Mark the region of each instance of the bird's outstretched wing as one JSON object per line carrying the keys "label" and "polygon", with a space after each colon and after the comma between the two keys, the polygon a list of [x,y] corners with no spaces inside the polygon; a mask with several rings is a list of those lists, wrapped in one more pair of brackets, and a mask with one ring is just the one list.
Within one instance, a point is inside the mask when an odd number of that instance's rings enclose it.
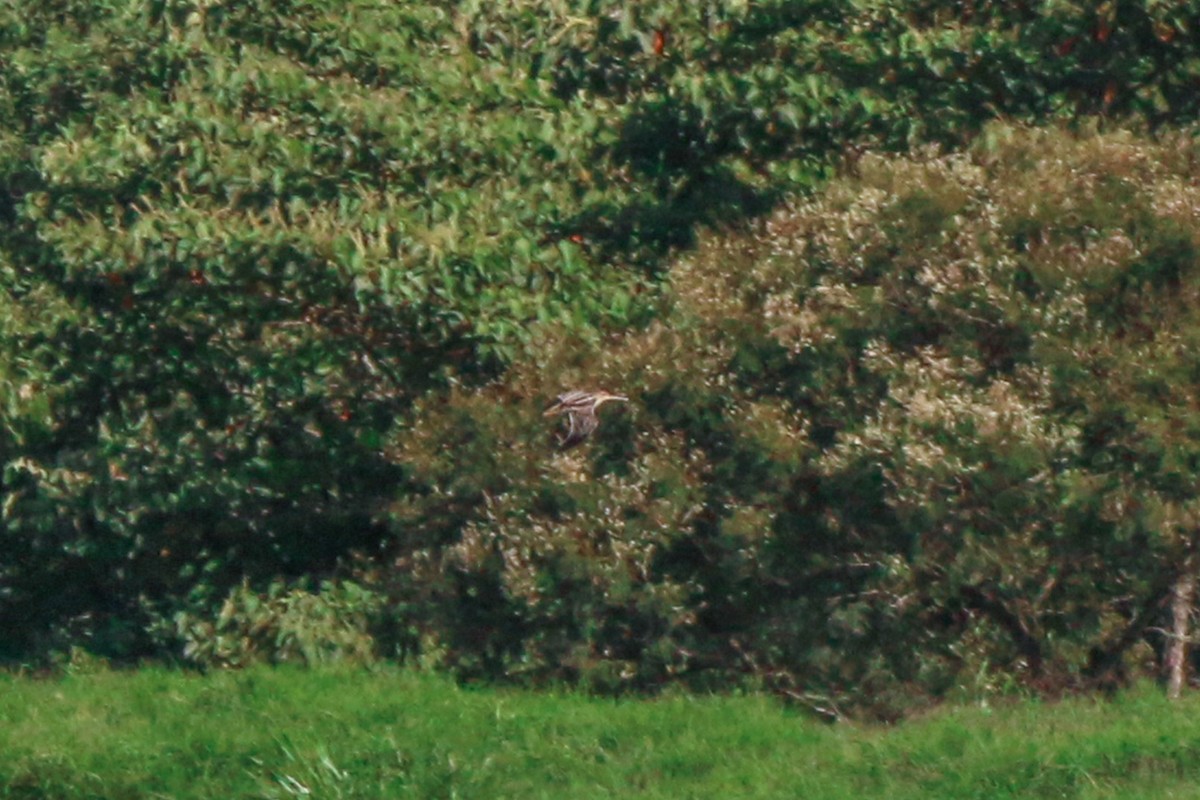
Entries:
{"label": "bird's outstretched wing", "polygon": [[598,419],[592,411],[568,411],[569,428],[565,436],[559,442],[561,449],[569,449],[584,441],[598,426]]}
{"label": "bird's outstretched wing", "polygon": [[547,416],[555,415],[569,411],[573,408],[588,404],[592,398],[592,394],[588,392],[574,390],[558,395],[554,402],[545,409],[544,414]]}

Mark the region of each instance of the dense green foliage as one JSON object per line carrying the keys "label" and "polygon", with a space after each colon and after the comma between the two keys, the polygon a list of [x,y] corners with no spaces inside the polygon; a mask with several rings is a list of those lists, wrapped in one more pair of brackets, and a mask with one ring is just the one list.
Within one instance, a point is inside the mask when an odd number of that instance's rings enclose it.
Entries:
{"label": "dense green foliage", "polygon": [[[0,526],[0,658],[32,661],[82,645],[109,656],[182,655],[204,664],[418,655],[472,676],[582,680],[609,689],[757,681],[831,709],[869,692],[885,710],[914,688],[933,698],[968,679],[982,691],[1016,680],[1055,686],[1109,678],[1150,659],[1140,639],[1192,545],[1191,293],[1195,276],[1192,147],[1168,129],[1196,120],[1200,10],[1172,3],[712,2],[376,2],[372,0],[21,0],[0,7]],[[597,446],[556,456],[534,407],[564,388],[584,383],[628,390],[637,402],[605,423]],[[862,152],[969,144],[991,119],[1079,122],[1096,113],[1162,134],[1162,143],[1027,134],[1001,127],[965,161],[920,155],[891,164]],[[761,227],[748,222],[841,171],[862,172]],[[707,227],[748,223],[746,238],[715,239],[677,263]]]}
{"label": "dense green foliage", "polygon": [[103,798],[130,800],[145,798],[420,798],[439,797],[542,798],[844,798],[1157,798],[1194,796],[1200,784],[1200,718],[1195,697],[1171,706],[1158,692],[1136,691],[1104,704],[1082,700],[944,709],[901,726],[827,726],[786,711],[762,697],[661,698],[651,701],[613,701],[566,694],[461,689],[431,675],[258,669],[199,677],[148,669],[132,673],[97,673],[46,681],[0,678],[0,798]]}
{"label": "dense green foliage", "polygon": [[[754,236],[715,237],[671,270],[671,310],[649,328],[586,347],[568,335],[544,342],[536,362],[514,364],[509,384],[424,406],[395,446],[427,488],[400,501],[394,513],[420,545],[387,579],[405,599],[433,584],[460,669],[587,679],[608,688],[749,675],[827,709],[868,700],[881,713],[954,690],[995,691],[1016,682],[1047,688],[1104,683],[1153,664],[1166,589],[1191,563],[1197,532],[1194,480],[1200,445],[1195,376],[1200,373],[1200,274],[1196,142],[1183,135],[1148,143],[1127,135],[1083,136],[996,128],[970,154],[863,159],[855,175],[834,181],[818,198],[775,214]],[[549,395],[558,380],[622,386],[636,398],[632,413],[612,413],[592,451],[549,456],[527,397]]]}

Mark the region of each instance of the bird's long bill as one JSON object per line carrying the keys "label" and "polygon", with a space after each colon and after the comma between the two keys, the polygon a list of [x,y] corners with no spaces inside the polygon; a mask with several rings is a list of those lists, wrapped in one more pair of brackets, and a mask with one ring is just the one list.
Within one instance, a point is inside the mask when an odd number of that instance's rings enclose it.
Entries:
{"label": "bird's long bill", "polygon": [[613,400],[627,402],[629,398],[627,396],[617,395],[605,395],[597,400],[596,404],[597,408],[601,403]]}

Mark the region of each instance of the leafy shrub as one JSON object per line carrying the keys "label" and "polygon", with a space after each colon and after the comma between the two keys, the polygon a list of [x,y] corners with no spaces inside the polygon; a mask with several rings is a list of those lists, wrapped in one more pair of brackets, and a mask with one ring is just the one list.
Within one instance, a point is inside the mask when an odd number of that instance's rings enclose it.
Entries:
{"label": "leafy shrub", "polygon": [[259,594],[245,585],[227,595],[215,619],[180,612],[174,621],[175,633],[184,641],[183,654],[189,662],[208,667],[243,667],[255,663],[297,663],[307,665],[335,663],[370,663],[379,659],[380,653],[373,632],[379,628],[382,605],[378,596],[351,582],[325,583],[316,591],[275,583]]}
{"label": "leafy shrub", "polygon": [[[999,127],[967,154],[863,158],[857,174],[834,181],[821,196],[775,214],[751,235],[712,237],[671,271],[670,312],[647,330],[596,341],[547,334],[540,359],[514,364],[509,381],[420,408],[419,421],[392,444],[417,484],[391,511],[411,536],[405,553],[444,625],[448,660],[469,674],[603,676],[600,685],[649,688],[669,679],[708,685],[752,681],[824,707],[868,706],[886,716],[955,691],[990,692],[1092,685],[1153,665],[1156,615],[1172,579],[1192,564],[1195,498],[1187,487],[1196,459],[1192,295],[1200,287],[1192,138],[1179,134],[1152,141],[1119,133],[1096,135]],[[592,448],[552,456],[534,408],[565,386],[618,387],[636,398],[629,410],[608,412]]]}

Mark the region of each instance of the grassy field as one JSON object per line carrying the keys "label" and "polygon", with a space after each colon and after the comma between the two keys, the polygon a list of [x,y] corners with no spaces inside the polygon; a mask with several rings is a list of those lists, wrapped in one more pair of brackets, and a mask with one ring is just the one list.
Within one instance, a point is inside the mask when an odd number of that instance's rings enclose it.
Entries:
{"label": "grassy field", "polygon": [[1018,703],[1000,708],[954,707],[896,726],[822,725],[757,696],[614,701],[567,694],[462,689],[434,676],[387,670],[378,673],[258,669],[201,676],[147,668],[133,673],[100,672],[52,680],[0,676],[0,798],[435,798],[629,798],[905,798],[998,797],[1160,798],[1200,796],[1200,697],[1170,706],[1155,689],[1136,690],[1109,702]]}

